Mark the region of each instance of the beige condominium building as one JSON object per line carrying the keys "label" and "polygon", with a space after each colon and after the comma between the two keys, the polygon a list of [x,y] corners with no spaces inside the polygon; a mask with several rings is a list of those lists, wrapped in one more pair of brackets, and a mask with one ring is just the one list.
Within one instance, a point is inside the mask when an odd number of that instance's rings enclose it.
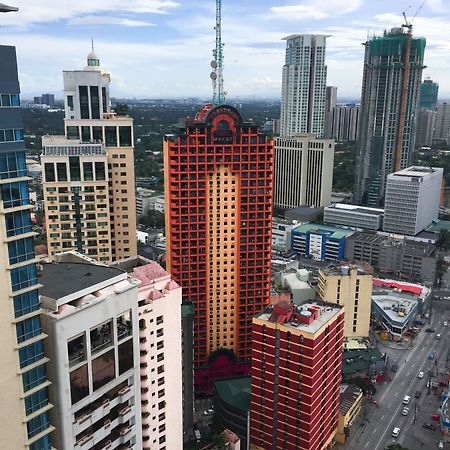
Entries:
{"label": "beige condominium building", "polygon": [[322,300],[343,306],[345,315],[344,337],[368,337],[369,333],[372,289],[372,275],[365,272],[355,266],[342,266],[340,267],[320,270],[317,288],[317,297]]}
{"label": "beige condominium building", "polygon": [[87,65],[83,70],[63,71],[65,109],[64,136],[44,136],[42,144],[43,185],[49,254],[53,255],[62,251],[76,250],[100,261],[114,261],[136,255],[136,216],[134,174],[134,149],[133,120],[125,115],[119,115],[111,111],[109,95],[110,74],[101,68],[99,58],[93,52],[88,55]]}

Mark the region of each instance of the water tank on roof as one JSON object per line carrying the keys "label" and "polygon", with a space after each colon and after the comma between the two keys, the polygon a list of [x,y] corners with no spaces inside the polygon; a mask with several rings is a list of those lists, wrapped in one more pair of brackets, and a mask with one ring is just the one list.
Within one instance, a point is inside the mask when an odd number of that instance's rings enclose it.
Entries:
{"label": "water tank on roof", "polygon": [[305,317],[309,317],[313,314],[311,312],[306,310],[303,310],[299,313],[303,316]]}
{"label": "water tank on roof", "polygon": [[341,275],[346,276],[349,274],[349,267],[347,266],[342,266],[341,269]]}

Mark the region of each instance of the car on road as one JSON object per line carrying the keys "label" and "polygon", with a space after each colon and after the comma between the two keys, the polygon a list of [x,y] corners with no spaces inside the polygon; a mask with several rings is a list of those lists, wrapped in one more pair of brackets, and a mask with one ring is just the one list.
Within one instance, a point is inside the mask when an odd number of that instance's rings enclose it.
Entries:
{"label": "car on road", "polygon": [[429,361],[430,360],[433,360],[434,358],[434,353],[432,352],[430,352],[428,356]]}
{"label": "car on road", "polygon": [[403,400],[402,403],[406,405],[409,404],[409,403],[411,399],[412,398],[408,395],[406,395]]}
{"label": "car on road", "polygon": [[432,333],[436,332],[435,331],[435,330],[431,328],[427,328],[426,327],[425,332]]}
{"label": "car on road", "polygon": [[409,409],[410,408],[405,407],[404,409],[403,407],[402,414],[404,416],[408,415]]}
{"label": "car on road", "polygon": [[427,429],[431,430],[436,431],[437,427],[433,424],[429,423],[423,423],[422,427],[426,429]]}
{"label": "car on road", "polygon": [[438,446],[439,449],[444,449],[444,442],[441,440],[440,439]]}
{"label": "car on road", "polygon": [[441,334],[438,334],[434,337],[438,340],[442,339],[441,338]]}
{"label": "car on road", "polygon": [[421,370],[418,374],[418,378],[421,379],[424,377],[424,372],[422,371]]}
{"label": "car on road", "polygon": [[392,436],[394,437],[398,437],[398,436],[400,433],[400,429],[399,427],[395,427],[392,432]]}
{"label": "car on road", "polygon": [[398,368],[398,364],[393,364],[391,365],[391,369],[393,372],[397,372]]}
{"label": "car on road", "polygon": [[447,327],[448,326],[448,322],[446,321],[444,321],[443,324],[444,327]]}
{"label": "car on road", "polygon": [[415,393],[415,398],[420,398],[422,393],[420,390],[417,390]]}

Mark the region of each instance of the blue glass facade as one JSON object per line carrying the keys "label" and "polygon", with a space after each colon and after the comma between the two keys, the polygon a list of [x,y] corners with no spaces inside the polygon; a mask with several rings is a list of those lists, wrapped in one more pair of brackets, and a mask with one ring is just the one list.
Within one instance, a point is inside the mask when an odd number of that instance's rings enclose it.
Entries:
{"label": "blue glass facade", "polygon": [[30,417],[26,424],[27,439],[31,450],[51,450],[49,434],[51,430],[48,414],[48,396],[44,354],[40,317],[36,267],[34,261],[34,238],[28,234],[31,232],[30,206],[27,179],[20,179],[26,176],[25,149],[20,109],[19,89],[15,47],[0,46],[0,59],[2,66],[0,73],[0,226],[1,240],[7,242],[8,260],[0,263],[9,268],[11,284],[10,289],[1,289],[6,296],[10,290],[12,293],[7,300],[16,320],[17,352],[18,364],[20,368],[24,395],[24,415]]}

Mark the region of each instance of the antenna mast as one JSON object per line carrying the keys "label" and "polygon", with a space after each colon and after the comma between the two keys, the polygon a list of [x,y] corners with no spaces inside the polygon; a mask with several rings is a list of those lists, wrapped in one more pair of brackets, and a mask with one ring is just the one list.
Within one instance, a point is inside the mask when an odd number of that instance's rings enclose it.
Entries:
{"label": "antenna mast", "polygon": [[215,29],[216,33],[215,40],[215,47],[212,52],[214,58],[211,62],[212,71],[210,75],[213,87],[213,105],[219,105],[225,103],[225,96],[223,74],[223,46],[221,34],[221,0],[216,0],[216,22]]}

